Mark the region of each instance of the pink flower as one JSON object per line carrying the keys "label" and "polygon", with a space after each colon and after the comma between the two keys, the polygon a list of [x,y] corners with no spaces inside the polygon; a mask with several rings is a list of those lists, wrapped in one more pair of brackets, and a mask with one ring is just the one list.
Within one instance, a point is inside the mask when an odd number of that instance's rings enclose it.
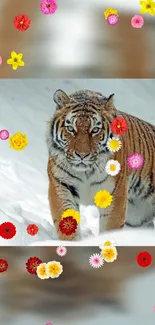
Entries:
{"label": "pink flower", "polygon": [[59,256],[65,256],[67,252],[67,248],[63,246],[58,246],[60,247],[57,247],[56,251]]}
{"label": "pink flower", "polygon": [[117,15],[113,14],[112,14],[108,16],[107,21],[109,25],[113,26],[117,24],[119,20],[119,17]]}
{"label": "pink flower", "polygon": [[0,64],[1,66],[3,59],[2,61],[2,56],[0,56]]}
{"label": "pink flower", "polygon": [[0,133],[0,139],[3,140],[7,140],[9,137],[9,132],[8,131],[4,129],[5,130],[1,130]]}
{"label": "pink flower", "polygon": [[97,268],[101,267],[104,263],[103,257],[99,254],[95,254],[91,255],[89,259],[89,263],[93,268]]}
{"label": "pink flower", "polygon": [[142,167],[144,163],[144,159],[142,155],[137,153],[134,153],[127,157],[127,163],[129,167],[130,168],[134,170],[138,170],[138,169],[142,168]]}
{"label": "pink flower", "polygon": [[57,9],[57,5],[55,0],[42,0],[40,4],[40,8],[42,12],[46,15],[55,13],[55,12]]}
{"label": "pink flower", "polygon": [[144,22],[144,18],[140,15],[136,15],[132,17],[131,22],[131,26],[135,28],[141,28],[143,26]]}

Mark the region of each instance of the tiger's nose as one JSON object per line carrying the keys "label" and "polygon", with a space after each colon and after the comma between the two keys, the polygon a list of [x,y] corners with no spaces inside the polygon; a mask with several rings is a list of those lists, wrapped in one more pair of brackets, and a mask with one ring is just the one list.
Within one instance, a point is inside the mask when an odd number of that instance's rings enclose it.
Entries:
{"label": "tiger's nose", "polygon": [[82,159],[87,158],[85,157],[89,156],[89,153],[80,153],[82,152],[78,153],[80,152],[75,152],[76,155]]}

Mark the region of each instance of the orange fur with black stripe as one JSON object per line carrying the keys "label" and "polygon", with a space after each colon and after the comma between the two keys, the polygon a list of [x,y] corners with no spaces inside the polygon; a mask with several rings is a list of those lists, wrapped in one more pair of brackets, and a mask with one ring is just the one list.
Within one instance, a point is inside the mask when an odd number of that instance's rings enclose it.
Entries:
{"label": "orange fur with black stripe", "polygon": [[[133,227],[146,226],[153,226],[153,219],[155,215],[155,127],[148,123],[138,118],[117,110],[113,102],[113,94],[107,98],[99,93],[86,90],[77,92],[68,96],[61,90],[57,90],[54,95],[54,100],[56,104],[56,111],[52,118],[49,122],[47,128],[47,143],[49,154],[48,168],[49,184],[49,199],[52,217],[57,230],[59,239],[72,240],[78,240],[80,237],[80,232],[79,225],[76,234],[69,236],[63,235],[59,229],[59,224],[62,214],[65,210],[71,208],[79,211],[79,204],[90,205],[94,204],[94,195],[99,191],[104,189],[109,191],[113,195],[113,200],[111,206],[105,209],[100,209],[100,232],[113,229],[121,228],[125,223]],[[128,131],[119,137],[122,144],[122,149],[115,153],[111,153],[107,148],[107,141],[114,136],[110,128],[111,121],[117,117],[121,117],[125,119],[128,125]],[[136,171],[129,168],[127,162],[127,157],[134,153],[140,153],[144,158],[144,164],[142,168]],[[114,178],[105,172],[105,165],[109,159],[117,160],[121,166],[121,170]]]}

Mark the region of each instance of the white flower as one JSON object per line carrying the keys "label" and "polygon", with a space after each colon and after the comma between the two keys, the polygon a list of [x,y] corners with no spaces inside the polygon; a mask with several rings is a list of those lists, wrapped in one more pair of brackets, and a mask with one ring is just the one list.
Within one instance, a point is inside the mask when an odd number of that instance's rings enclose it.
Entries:
{"label": "white flower", "polygon": [[99,254],[94,254],[92,255],[91,255],[89,259],[89,264],[92,266],[90,267],[96,268],[100,268],[104,263],[103,257]]}
{"label": "white flower", "polygon": [[65,256],[67,252],[67,248],[64,246],[61,246],[57,247],[56,251],[59,256]]}
{"label": "white flower", "polygon": [[112,160],[112,159],[108,161],[105,167],[105,169],[106,173],[112,176],[114,176],[118,174],[121,168],[121,167],[120,163],[116,160]]}
{"label": "white flower", "polygon": [[119,151],[122,145],[122,144],[118,137],[113,137],[113,138],[108,140],[107,143],[107,147],[110,152],[115,152]]}

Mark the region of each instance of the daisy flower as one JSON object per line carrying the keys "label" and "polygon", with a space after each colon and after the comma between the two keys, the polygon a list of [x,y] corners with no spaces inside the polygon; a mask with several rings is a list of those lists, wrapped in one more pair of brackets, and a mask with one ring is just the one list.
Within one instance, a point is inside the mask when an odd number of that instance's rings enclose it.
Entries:
{"label": "daisy flower", "polygon": [[106,246],[102,249],[101,254],[101,255],[106,262],[112,262],[117,259],[117,251],[116,247],[110,246]]}
{"label": "daisy flower", "polygon": [[115,26],[119,21],[119,17],[117,15],[113,14],[109,15],[107,19],[107,23],[111,26]]}
{"label": "daisy flower", "polygon": [[144,251],[145,252],[140,252],[137,256],[137,263],[140,265],[138,266],[144,267],[148,267],[152,262],[152,257],[148,252]]}
{"label": "daisy flower", "polygon": [[100,268],[104,263],[103,257],[101,255],[97,254],[92,254],[94,255],[91,255],[89,259],[89,264],[92,266],[90,267],[96,268]]}
{"label": "daisy flower", "polygon": [[79,212],[73,209],[67,209],[62,215],[62,219],[68,217],[73,217],[77,222],[78,224],[80,221],[80,216]]}
{"label": "daisy flower", "polygon": [[9,137],[9,132],[8,131],[4,129],[5,130],[1,130],[0,133],[0,139],[3,140],[7,140]]}
{"label": "daisy flower", "polygon": [[59,224],[59,228],[62,233],[66,235],[70,235],[74,233],[75,233],[76,230],[78,225],[76,220],[72,217],[70,217],[72,216],[61,219],[60,223]]}
{"label": "daisy flower", "polygon": [[59,246],[58,248],[57,246],[56,253],[60,256],[65,256],[67,252],[67,248],[63,246]]}
{"label": "daisy flower", "polygon": [[36,271],[37,275],[40,279],[48,279],[49,278],[49,274],[48,276],[46,268],[46,263],[40,263],[37,267]]}
{"label": "daisy flower", "polygon": [[144,164],[144,159],[142,155],[137,153],[136,153],[129,155],[127,158],[127,163],[129,167],[130,168],[134,170],[137,170],[142,168]]}
{"label": "daisy flower", "polygon": [[97,206],[101,208],[105,208],[111,205],[112,201],[112,199],[113,199],[111,194],[106,190],[99,190],[101,191],[97,192],[94,198],[94,201],[96,205]]}
{"label": "daisy flower", "polygon": [[113,138],[108,140],[107,145],[108,150],[111,152],[115,152],[119,151],[122,145],[122,144],[118,137],[113,137]]}
{"label": "daisy flower", "polygon": [[126,120],[122,118],[118,117],[116,118],[111,122],[110,127],[110,128],[114,134],[119,135],[123,134],[128,130],[128,126]]}
{"label": "daisy flower", "polygon": [[8,264],[6,260],[2,259],[0,259],[0,273],[5,272],[8,268]]}
{"label": "daisy flower", "polygon": [[106,235],[102,245],[99,246],[99,247],[102,251],[105,247],[106,246],[115,246],[116,244],[115,240],[112,238],[111,239],[108,235],[106,238]]}
{"label": "daisy flower", "polygon": [[45,14],[54,14],[57,9],[57,5],[55,0],[42,0],[40,4],[40,8],[44,15]]}
{"label": "daisy flower", "polygon": [[54,261],[50,261],[52,262],[48,262],[46,265],[46,271],[49,277],[54,278],[52,279],[57,278],[60,276],[63,271],[63,267],[60,262]]}
{"label": "daisy flower", "polygon": [[24,31],[28,29],[30,25],[31,22],[27,15],[21,14],[17,16],[14,19],[14,27],[19,30],[22,31]]}
{"label": "daisy flower", "polygon": [[143,17],[139,15],[136,15],[132,17],[131,22],[131,26],[135,28],[142,28],[142,27],[144,23],[144,18]]}
{"label": "daisy flower", "polygon": [[155,2],[152,0],[142,0],[144,1],[140,1],[141,9],[140,8],[140,13],[145,14],[145,13],[149,13],[151,15],[155,15]]}
{"label": "daisy flower", "polygon": [[32,236],[35,236],[38,232],[38,228],[39,230],[38,226],[35,225],[35,224],[31,224],[27,226],[27,233]]}
{"label": "daisy flower", "polygon": [[105,169],[106,173],[112,176],[116,176],[119,172],[121,168],[121,167],[120,163],[116,160],[111,160],[113,159],[109,160],[106,164]]}
{"label": "daisy flower", "polygon": [[1,224],[0,227],[0,236],[5,239],[9,239],[13,238],[16,234],[16,228],[14,224],[10,222],[5,222]]}
{"label": "daisy flower", "polygon": [[27,271],[31,274],[37,274],[37,268],[42,262],[39,258],[35,257],[31,257],[27,260],[26,265],[26,267]]}

